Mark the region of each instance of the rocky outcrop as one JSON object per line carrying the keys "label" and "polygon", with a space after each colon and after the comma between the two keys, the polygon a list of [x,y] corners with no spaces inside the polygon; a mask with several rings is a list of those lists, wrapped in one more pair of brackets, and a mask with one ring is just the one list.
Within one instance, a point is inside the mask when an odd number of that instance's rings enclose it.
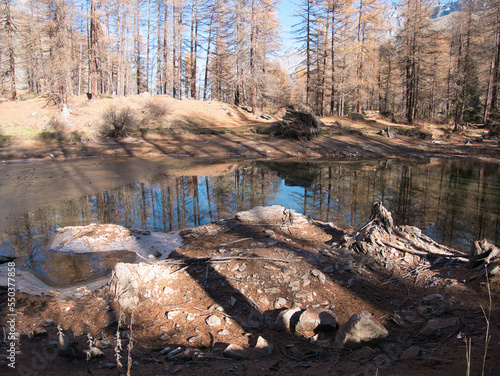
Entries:
{"label": "rocky outcrop", "polygon": [[274,205],[272,206],[264,206],[266,207],[259,206],[247,211],[244,211],[236,213],[235,217],[237,221],[243,224],[250,224],[254,225],[259,224],[264,225],[268,224],[273,225],[279,225],[288,226],[292,225],[301,227],[302,226],[306,226],[310,223],[307,217],[290,209],[287,209],[279,205]]}
{"label": "rocky outcrop", "polygon": [[182,241],[178,231],[166,233],[148,231],[144,230],[128,229],[122,226],[111,224],[97,224],[93,223],[85,226],[70,226],[57,229],[46,247],[50,251],[80,253],[88,253],[118,251],[124,250],[135,253],[144,258],[149,259],[153,258],[157,260],[165,259],[169,257],[170,253],[182,245]]}

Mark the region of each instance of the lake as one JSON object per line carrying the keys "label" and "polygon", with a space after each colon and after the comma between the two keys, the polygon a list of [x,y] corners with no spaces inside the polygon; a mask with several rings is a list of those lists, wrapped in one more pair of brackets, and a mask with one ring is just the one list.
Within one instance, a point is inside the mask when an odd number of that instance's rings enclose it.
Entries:
{"label": "lake", "polygon": [[[373,201],[380,200],[392,214],[396,225],[414,225],[438,242],[463,250],[468,250],[472,241],[485,238],[499,245],[500,221],[500,164],[456,159],[388,160],[345,162],[288,161],[208,161],[177,158],[96,158],[80,160],[0,164],[0,195],[1,221],[0,254],[19,256],[18,265],[43,274],[54,268],[56,256],[45,252],[44,248],[56,228],[93,223],[113,223],[133,228],[164,232],[196,226],[231,217],[237,212],[257,206],[278,204],[319,220],[347,229],[357,228],[368,220]],[[97,266],[99,273],[113,265],[114,257],[104,259],[105,267]],[[91,264],[100,265],[104,262],[94,255]]]}

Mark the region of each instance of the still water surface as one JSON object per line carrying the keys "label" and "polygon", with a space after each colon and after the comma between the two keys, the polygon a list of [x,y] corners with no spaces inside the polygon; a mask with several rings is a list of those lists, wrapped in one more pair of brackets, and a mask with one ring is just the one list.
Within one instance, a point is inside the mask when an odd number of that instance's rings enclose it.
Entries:
{"label": "still water surface", "polygon": [[[8,213],[9,228],[0,235],[0,254],[17,256],[21,266],[45,275],[58,266],[57,255],[44,251],[44,247],[57,227],[84,225],[91,223],[116,223],[127,227],[160,231],[168,231],[201,225],[233,216],[236,212],[249,209],[255,206],[279,204],[323,221],[331,222],[342,228],[357,228],[369,218],[372,201],[381,200],[392,213],[396,225],[413,225],[419,227],[434,240],[467,251],[474,240],[485,238],[498,245],[500,229],[500,165],[486,162],[455,160],[336,162],[251,161],[219,164],[208,163],[198,166],[166,163],[154,164],[150,161],[133,159],[107,160],[97,159],[91,162],[96,172],[91,172],[89,161],[71,161],[71,171],[86,171],[85,179],[79,173],[70,177],[69,166],[62,163],[56,166],[59,171],[65,171],[73,183],[78,174],[77,190],[65,189],[68,195],[57,193],[57,187],[69,186],[64,177],[59,177],[52,190],[54,194],[30,192],[31,198],[37,207],[21,213]],[[87,260],[98,273],[109,270],[116,261],[114,255]],[[116,179],[128,170],[143,171],[132,175],[132,181]],[[98,189],[92,193],[81,194],[92,185]],[[72,265],[85,264],[84,260],[73,260]],[[108,179],[108,185],[99,184]],[[0,196],[4,193],[0,184]]]}

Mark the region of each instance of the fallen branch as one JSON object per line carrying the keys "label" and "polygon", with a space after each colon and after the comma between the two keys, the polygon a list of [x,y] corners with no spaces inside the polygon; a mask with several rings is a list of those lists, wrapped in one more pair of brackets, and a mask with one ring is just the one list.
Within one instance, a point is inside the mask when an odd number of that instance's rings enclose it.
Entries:
{"label": "fallen branch", "polygon": [[216,257],[193,258],[173,259],[169,259],[160,261],[162,264],[175,265],[191,264],[202,263],[219,263],[230,262],[236,260],[252,261],[257,260],[276,262],[289,263],[294,262],[301,261],[301,259],[292,259],[288,260],[276,258],[262,257],[256,257],[234,256],[214,256]]}
{"label": "fallen branch", "polygon": [[[390,242],[384,241],[382,239],[382,243],[387,246],[391,247],[399,251],[408,253],[420,256],[441,257],[450,258],[460,258],[467,259],[471,256],[466,255],[456,254],[445,254],[430,252],[424,250],[420,250],[410,249],[402,247]],[[422,249],[421,247],[418,248]],[[467,260],[462,260],[465,261]]]}
{"label": "fallen branch", "polygon": [[218,246],[225,246],[241,242],[248,240],[253,240],[253,238],[242,238],[244,239],[238,239],[233,241],[222,243]]}

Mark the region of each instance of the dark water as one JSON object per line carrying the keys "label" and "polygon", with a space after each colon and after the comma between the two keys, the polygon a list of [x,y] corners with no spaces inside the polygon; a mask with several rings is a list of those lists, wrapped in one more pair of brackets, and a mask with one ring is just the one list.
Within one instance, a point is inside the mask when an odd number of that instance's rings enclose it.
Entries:
{"label": "dark water", "polygon": [[[331,222],[342,228],[357,228],[369,218],[372,201],[381,200],[392,213],[396,225],[414,225],[439,242],[467,251],[474,240],[485,238],[498,245],[500,228],[500,164],[455,160],[403,161],[384,160],[352,163],[331,162],[326,163],[258,161],[237,165],[219,176],[182,176],[170,174],[168,168],[137,182],[123,184],[96,194],[80,196],[42,207],[19,216],[6,233],[2,234],[0,253],[18,256],[20,265],[46,275],[57,274],[57,263],[64,264],[64,258],[42,251],[55,228],[72,225],[86,225],[90,223],[116,223],[127,227],[161,231],[168,231],[201,225],[233,216],[237,211],[247,210],[255,206],[280,204],[319,220]],[[77,261],[81,265],[91,263],[98,273],[102,272],[102,261],[92,259]],[[113,265],[107,257],[103,264]],[[73,279],[80,279],[86,277],[77,275]]]}

